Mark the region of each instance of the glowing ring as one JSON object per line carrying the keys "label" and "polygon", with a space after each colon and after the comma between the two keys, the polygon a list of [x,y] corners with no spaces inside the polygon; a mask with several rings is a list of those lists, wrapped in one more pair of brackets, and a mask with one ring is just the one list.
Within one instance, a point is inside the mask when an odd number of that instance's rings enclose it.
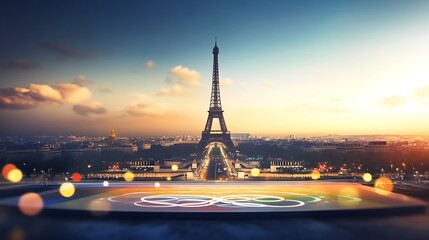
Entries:
{"label": "glowing ring", "polygon": [[202,207],[209,206],[213,205],[218,202],[218,198],[214,197],[199,195],[155,195],[149,196],[142,197],[140,202],[133,203],[134,205],[142,207]]}
{"label": "glowing ring", "polygon": [[[136,206],[140,207],[161,208],[181,207],[188,208],[192,208],[212,206],[223,207],[230,207],[237,208],[241,207],[254,208],[284,208],[299,207],[304,205],[307,203],[311,203],[321,201],[321,198],[299,193],[287,192],[283,192],[281,193],[304,197],[312,199],[309,201],[305,201],[293,199],[285,199],[284,197],[268,195],[258,194],[230,195],[218,197],[201,195],[183,194],[154,195],[144,196],[149,192],[136,192],[134,193],[129,193],[117,196],[109,197],[108,200],[113,202],[126,203],[132,203]],[[361,201],[361,199],[344,196],[342,196],[355,201]]]}
{"label": "glowing ring", "polygon": [[309,203],[318,202],[322,200],[321,198],[313,196],[306,194],[299,193],[287,192],[282,192],[285,193],[293,195],[302,196],[306,197],[313,198],[313,200],[309,201]]}
{"label": "glowing ring", "polygon": [[[253,194],[249,194],[247,195],[234,195],[224,196],[219,198],[219,201],[225,204],[231,204],[235,206],[244,207],[261,207],[280,208],[299,207],[305,205],[305,202],[299,200],[285,199],[282,197],[265,195]],[[263,202],[269,202],[267,203],[278,202],[293,202],[297,204],[291,205],[277,205],[263,204]],[[277,200],[271,201],[265,201],[260,199],[264,199],[265,198],[272,198]],[[246,202],[249,201],[255,201],[259,203]],[[237,199],[235,200],[230,200],[232,199]],[[226,205],[222,205],[220,206],[224,206]]]}
{"label": "glowing ring", "polygon": [[[128,197],[132,195],[139,195],[148,193],[146,192],[135,192],[133,193],[128,193],[116,196],[113,196],[108,198],[107,197],[108,201],[114,202],[127,203],[135,203],[136,200],[140,200],[140,196],[136,196],[134,200],[132,197]],[[120,200],[116,200],[115,198],[120,198]],[[126,199],[131,199],[128,201],[126,201]],[[123,200],[124,198],[125,200],[125,201]]]}

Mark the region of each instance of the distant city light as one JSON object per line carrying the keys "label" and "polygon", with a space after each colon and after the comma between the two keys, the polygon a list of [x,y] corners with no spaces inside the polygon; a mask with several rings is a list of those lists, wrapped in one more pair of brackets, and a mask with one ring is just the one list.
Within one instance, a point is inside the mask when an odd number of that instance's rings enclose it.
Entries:
{"label": "distant city light", "polygon": [[109,186],[109,182],[108,181],[104,181],[103,184],[104,187],[108,187]]}
{"label": "distant city light", "polygon": [[74,183],[75,182],[80,182],[82,178],[81,174],[80,174],[76,172],[77,173],[73,173],[71,177]]}
{"label": "distant city light", "polygon": [[372,175],[369,173],[364,173],[362,177],[365,182],[371,182],[372,180]]}
{"label": "distant city light", "polygon": [[380,177],[380,178],[376,180],[374,184],[375,192],[381,195],[386,195],[390,194],[393,190],[393,183],[391,179],[389,178],[384,177]]}
{"label": "distant city light", "polygon": [[260,175],[260,169],[256,168],[253,168],[251,171],[251,175],[254,177],[256,177]]}
{"label": "distant city light", "polygon": [[62,196],[67,198],[73,196],[75,192],[75,186],[70,182],[64,182],[66,183],[62,183],[59,189],[59,191]]}
{"label": "distant city light", "polygon": [[132,182],[133,181],[135,176],[134,173],[133,173],[129,171],[127,171],[123,176],[124,180],[128,182]]}
{"label": "distant city light", "polygon": [[178,165],[175,164],[171,166],[171,168],[173,171],[177,171],[178,169]]}
{"label": "distant city light", "polygon": [[315,171],[314,169],[311,173],[311,178],[314,180],[320,179],[321,175],[319,171],[315,169]]}
{"label": "distant city light", "polygon": [[155,182],[154,186],[157,188],[161,187],[160,186],[160,183],[159,182]]}
{"label": "distant city light", "polygon": [[11,170],[16,169],[16,166],[13,164],[9,164],[11,163],[7,164],[2,168],[2,175],[4,179],[8,180],[8,175]]}
{"label": "distant city light", "polygon": [[18,205],[19,208],[22,213],[28,216],[34,216],[38,214],[42,211],[44,204],[44,202],[42,198],[39,194],[32,192],[25,194],[21,196],[19,200]]}
{"label": "distant city light", "polygon": [[21,181],[23,177],[23,175],[21,171],[22,170],[20,170],[16,168],[14,169],[10,170],[7,176],[7,179],[11,182],[12,182],[16,183]]}

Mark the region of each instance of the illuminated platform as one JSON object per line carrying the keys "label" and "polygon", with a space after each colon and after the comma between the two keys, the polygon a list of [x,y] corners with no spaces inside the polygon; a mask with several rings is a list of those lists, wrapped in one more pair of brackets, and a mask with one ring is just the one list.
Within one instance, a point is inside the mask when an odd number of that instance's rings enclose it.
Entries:
{"label": "illuminated platform", "polygon": [[[412,213],[425,211],[426,203],[406,196],[380,190],[353,183],[346,183],[316,181],[312,182],[239,182],[217,183],[177,182],[161,182],[158,188],[153,182],[129,183],[111,183],[105,188],[102,183],[84,183],[76,184],[76,194],[69,198],[65,198],[60,195],[57,188],[39,193],[45,202],[42,214],[71,215],[80,215],[85,214],[99,216],[134,217],[175,217],[179,218],[194,217],[202,218],[213,217],[252,217],[262,216],[285,217],[302,215],[307,216],[343,216],[367,214]],[[0,200],[0,205],[17,206],[18,197]]]}

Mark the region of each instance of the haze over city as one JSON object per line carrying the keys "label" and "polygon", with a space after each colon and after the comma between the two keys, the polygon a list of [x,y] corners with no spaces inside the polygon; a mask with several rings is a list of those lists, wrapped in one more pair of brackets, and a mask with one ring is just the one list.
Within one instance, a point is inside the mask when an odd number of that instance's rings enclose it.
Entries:
{"label": "haze over city", "polygon": [[[12,1],[0,7],[0,80],[0,135],[86,135],[105,136],[112,127],[119,135],[132,136],[189,134],[199,135],[205,124],[210,97],[212,56],[211,51],[216,35],[220,49],[219,60],[221,90],[224,114],[229,128],[232,132],[250,132],[257,135],[279,136],[293,134],[307,135],[328,134],[408,134],[429,135],[429,45],[428,1],[361,1],[357,2],[331,1],[314,1],[311,5],[301,1],[283,2],[216,1],[211,3],[191,1],[146,1],[123,4],[112,2],[104,4],[76,1],[66,3],[53,1],[49,4],[40,4],[36,1]],[[218,11],[205,11],[213,7]]]}

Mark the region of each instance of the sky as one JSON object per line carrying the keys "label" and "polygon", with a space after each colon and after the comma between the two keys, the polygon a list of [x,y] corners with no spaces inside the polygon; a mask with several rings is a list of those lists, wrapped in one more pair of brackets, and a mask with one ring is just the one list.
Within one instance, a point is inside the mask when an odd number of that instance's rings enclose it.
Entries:
{"label": "sky", "polygon": [[0,2],[0,135],[78,135],[101,136],[108,135],[113,127],[118,136],[200,135],[205,125],[210,99],[213,57],[212,52],[215,36],[220,50],[219,61],[222,106],[228,130],[237,133],[270,136],[344,134],[398,134],[429,135],[429,1],[385,1],[379,0],[357,1],[189,1],[36,1],[10,0]]}

